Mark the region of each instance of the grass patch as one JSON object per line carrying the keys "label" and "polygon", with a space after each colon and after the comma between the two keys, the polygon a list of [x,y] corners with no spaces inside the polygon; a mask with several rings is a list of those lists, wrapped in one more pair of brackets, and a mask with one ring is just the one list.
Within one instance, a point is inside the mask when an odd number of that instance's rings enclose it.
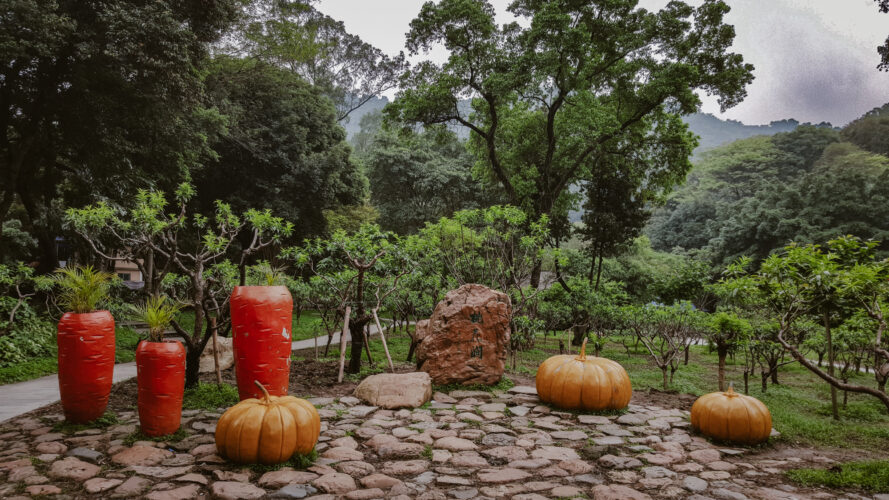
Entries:
{"label": "grass patch", "polygon": [[789,471],[785,474],[792,480],[806,486],[824,486],[832,488],[859,488],[878,493],[889,493],[889,460],[876,460],[872,461],[850,462],[827,469],[797,469]]}
{"label": "grass patch", "polygon": [[311,452],[305,455],[295,454],[287,461],[282,463],[269,465],[263,464],[251,464],[246,467],[254,472],[261,473],[269,472],[279,470],[285,467],[290,467],[297,470],[304,470],[313,465],[318,457],[317,451],[313,449]]}
{"label": "grass patch", "polygon": [[431,445],[425,445],[423,452],[421,454],[425,459],[431,460],[433,456],[433,449]]}
{"label": "grass patch", "polygon": [[224,383],[220,385],[213,383],[200,383],[195,387],[185,390],[183,401],[183,409],[191,409],[214,410],[231,406],[239,402],[239,398],[237,388],[232,385]]}
{"label": "grass patch", "polygon": [[153,437],[144,435],[140,429],[126,436],[123,440],[123,444],[127,446],[132,446],[136,441],[171,442],[178,442],[189,436],[190,434],[184,427],[180,427],[176,432],[166,435]]}
{"label": "grass patch", "polygon": [[57,358],[53,357],[43,357],[31,359],[14,365],[0,368],[0,385],[20,382],[37,378],[52,374],[57,373],[58,369]]}
{"label": "grass patch", "polygon": [[82,430],[91,429],[103,429],[119,423],[119,420],[115,412],[108,410],[102,416],[90,422],[83,424],[75,424],[65,421],[57,422],[53,427],[52,431],[70,435]]}
{"label": "grass patch", "polygon": [[143,337],[131,328],[125,327],[116,327],[115,338],[116,347],[115,352],[115,362],[120,363],[131,362],[135,360],[135,350],[138,344]]}

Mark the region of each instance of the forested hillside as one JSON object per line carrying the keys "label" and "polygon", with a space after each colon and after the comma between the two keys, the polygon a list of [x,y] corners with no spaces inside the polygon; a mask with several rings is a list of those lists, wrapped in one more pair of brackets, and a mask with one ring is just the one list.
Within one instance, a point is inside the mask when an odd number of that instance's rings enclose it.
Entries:
{"label": "forested hillside", "polygon": [[[841,130],[804,125],[791,132],[740,140],[706,152],[698,159],[685,184],[673,193],[664,207],[656,211],[646,229],[654,248],[661,250],[681,249],[696,254],[716,265],[725,264],[744,254],[759,260],[791,241],[806,243],[824,242],[843,233],[885,241],[889,235],[889,104],[870,112]],[[881,248],[884,252],[889,248],[884,242]]]}

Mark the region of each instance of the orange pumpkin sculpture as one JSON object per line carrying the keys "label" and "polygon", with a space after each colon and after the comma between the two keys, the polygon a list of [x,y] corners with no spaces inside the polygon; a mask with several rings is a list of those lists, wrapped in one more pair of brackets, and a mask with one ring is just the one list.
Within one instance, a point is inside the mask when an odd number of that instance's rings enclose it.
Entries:
{"label": "orange pumpkin sculpture", "polygon": [[256,385],[261,389],[264,395],[262,399],[249,398],[228,409],[220,418],[217,424],[215,438],[218,453],[222,457],[237,463],[256,463],[269,465],[285,462],[291,458],[295,453],[306,454],[312,451],[320,435],[320,417],[313,405],[305,400],[290,396],[275,397],[270,395],[263,385],[256,381]]}
{"label": "orange pumpkin sculpture", "polygon": [[538,395],[543,401],[564,409],[589,410],[623,409],[628,405],[632,395],[632,387],[628,374],[620,364],[609,359],[597,357],[586,357],[585,352],[586,341],[585,339],[578,356],[559,355],[548,358],[539,366],[536,377],[536,386]]}
{"label": "orange pumpkin sculpture", "polygon": [[727,391],[710,393],[699,397],[692,406],[691,413],[691,425],[700,433],[717,440],[746,445],[758,444],[767,440],[771,434],[772,424],[771,414],[766,406],[756,398],[736,393],[731,385]]}

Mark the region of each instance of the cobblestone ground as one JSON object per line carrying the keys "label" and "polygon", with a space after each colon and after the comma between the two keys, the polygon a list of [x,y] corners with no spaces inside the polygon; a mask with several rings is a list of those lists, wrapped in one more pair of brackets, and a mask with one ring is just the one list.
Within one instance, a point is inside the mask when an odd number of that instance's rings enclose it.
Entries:
{"label": "cobblestone ground", "polygon": [[600,500],[664,498],[713,499],[872,498],[887,500],[889,495],[863,496],[845,492],[799,488],[788,483],[782,474],[788,468],[825,465],[833,461],[816,453],[769,453],[770,449],[749,450],[718,447],[690,433],[687,411],[649,406],[630,405],[628,412],[618,416],[581,415],[553,410],[540,404],[532,387],[516,387],[505,393],[454,391],[448,394],[436,393],[432,403],[421,409],[392,411],[366,406],[353,397],[311,399],[322,416],[322,434],[316,464],[303,471],[289,469],[261,472],[228,464],[216,455],[213,434],[219,413],[186,411],[182,422],[191,435],[176,443],[139,442],[125,447],[122,439],[136,430],[137,416],[131,412],[119,415],[121,423],[107,429],[88,429],[68,435],[52,431],[51,423],[63,418],[58,414],[19,418],[0,426],[0,498],[15,498],[32,496],[171,499],[198,498],[242,499],[255,498],[439,499],[512,498],[519,500],[584,497]]}

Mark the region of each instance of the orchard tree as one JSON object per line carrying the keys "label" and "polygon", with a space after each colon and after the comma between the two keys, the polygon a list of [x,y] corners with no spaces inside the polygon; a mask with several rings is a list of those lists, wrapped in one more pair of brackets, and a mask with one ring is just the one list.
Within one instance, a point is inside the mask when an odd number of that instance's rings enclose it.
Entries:
{"label": "orchard tree", "polygon": [[725,365],[727,356],[741,347],[751,334],[751,325],[745,320],[732,313],[720,312],[710,317],[710,324],[705,326],[703,330],[710,345],[717,350],[718,362],[718,391],[726,391],[725,376]]}
{"label": "orchard tree", "polygon": [[[282,256],[294,260],[298,266],[306,268],[314,275],[320,278],[339,300],[338,308],[344,318],[341,339],[341,354],[345,352],[346,333],[350,334],[351,347],[349,373],[360,373],[362,350],[366,348],[365,327],[373,320],[383,336],[377,312],[386,298],[398,288],[400,279],[412,270],[395,234],[381,231],[378,225],[364,225],[355,234],[348,234],[344,231],[337,231],[328,239],[317,238],[306,242],[304,246],[288,248],[282,252]],[[341,355],[340,373],[339,377],[342,381],[343,359]]]}
{"label": "orchard tree", "polygon": [[[468,128],[480,176],[501,188],[507,202],[524,210],[533,221],[545,216],[562,221],[576,201],[569,187],[602,174],[597,168],[613,169],[627,161],[638,164],[652,188],[656,185],[665,191],[682,180],[690,167],[688,158],[696,142],[679,115],[695,112],[700,104],[697,90],[717,96],[723,110],[743,100],[746,86],[752,79],[752,67],[729,50],[734,38],[734,29],[722,21],[729,8],[723,1],[708,0],[696,8],[676,0],[658,13],[636,8],[636,0],[605,2],[555,2],[539,0],[513,0],[507,10],[526,21],[497,26],[494,9],[487,0],[446,0],[425,3],[407,35],[407,49],[414,55],[442,45],[450,54],[442,65],[425,60],[406,73],[396,100],[386,111],[397,120],[427,124],[448,123]],[[470,110],[460,105],[463,98],[472,100]],[[539,265],[531,285],[538,285]],[[558,240],[568,235],[553,234]]]}
{"label": "orchard tree", "polygon": [[250,244],[241,248],[237,259],[278,242],[292,233],[293,225],[271,215],[270,211],[248,210],[241,216],[235,214],[227,203],[217,202],[213,217],[189,211],[189,201],[195,197],[194,188],[185,182],[176,189],[174,211],[167,213],[167,199],[163,193],[155,191],[138,191],[134,206],[124,209],[101,203],[80,209],[69,209],[66,213],[66,221],[70,228],[83,237],[97,255],[110,260],[125,260],[135,262],[145,277],[149,293],[158,297],[165,285],[178,284],[170,290],[173,296],[194,311],[193,331],[187,332],[175,320],[171,324],[187,345],[185,387],[192,387],[198,383],[200,357],[216,326],[227,331],[230,326],[228,303],[231,291],[238,281],[238,267],[228,259],[233,242],[243,232],[249,233]]}
{"label": "orchard tree", "polygon": [[[782,253],[772,255],[763,262],[758,272],[745,274],[738,272],[723,284],[740,296],[748,296],[750,301],[763,302],[778,321],[777,341],[801,364],[831,386],[834,418],[838,418],[835,390],[868,394],[877,398],[889,409],[889,395],[881,389],[846,382],[834,375],[835,371],[832,340],[832,313],[851,314],[857,308],[864,311],[875,320],[876,330],[869,332],[871,355],[878,359],[888,360],[884,334],[886,322],[880,320],[887,296],[887,281],[889,277],[889,261],[877,259],[875,255],[876,242],[865,242],[855,237],[843,237],[829,242],[826,250],[817,245],[789,245]],[[828,359],[826,371],[807,359],[802,349],[803,338],[794,335],[795,325],[809,314],[817,316],[823,327]]]}

